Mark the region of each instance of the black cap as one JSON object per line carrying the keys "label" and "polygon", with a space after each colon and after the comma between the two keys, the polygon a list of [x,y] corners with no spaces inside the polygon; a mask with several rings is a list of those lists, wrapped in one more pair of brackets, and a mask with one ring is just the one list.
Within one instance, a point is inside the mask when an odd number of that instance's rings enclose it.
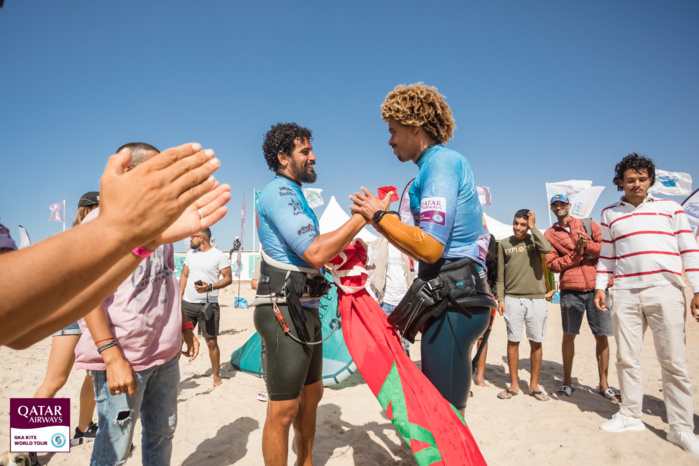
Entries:
{"label": "black cap", "polygon": [[99,205],[99,192],[86,192],[80,199],[78,203],[78,207],[85,207],[95,205]]}

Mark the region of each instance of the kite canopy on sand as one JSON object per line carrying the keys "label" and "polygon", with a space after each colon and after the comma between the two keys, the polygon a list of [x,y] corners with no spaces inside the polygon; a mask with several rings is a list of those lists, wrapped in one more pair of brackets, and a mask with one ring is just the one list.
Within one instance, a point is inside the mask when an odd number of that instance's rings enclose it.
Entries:
{"label": "kite canopy on sand", "polygon": [[[338,328],[323,344],[323,386],[331,386],[340,383],[356,371],[356,367],[345,344],[340,322]],[[261,340],[259,334],[255,333],[244,345],[234,351],[231,356],[231,364],[235,369],[263,378],[263,372],[260,355],[261,349]],[[337,318],[338,301],[336,288],[334,286],[328,295],[324,296],[321,300],[319,311],[322,324],[322,334],[325,338],[331,333],[336,324]],[[332,280],[331,276],[327,274],[327,279]]]}

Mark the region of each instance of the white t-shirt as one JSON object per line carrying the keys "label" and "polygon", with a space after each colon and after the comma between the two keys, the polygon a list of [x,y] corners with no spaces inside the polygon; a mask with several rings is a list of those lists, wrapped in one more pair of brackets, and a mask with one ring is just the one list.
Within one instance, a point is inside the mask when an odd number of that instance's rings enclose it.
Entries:
{"label": "white t-shirt", "polygon": [[402,260],[402,253],[392,245],[388,244],[388,253],[386,277],[383,302],[392,305],[397,305],[408,290],[407,278],[405,275],[405,271]]}
{"label": "white t-shirt", "polygon": [[[220,280],[220,271],[231,266],[228,257],[221,251],[215,248],[213,248],[205,252],[196,249],[190,250],[187,254],[184,264],[189,268],[189,273],[183,298],[186,301],[190,303],[207,303],[207,293],[198,293],[193,286],[196,281],[200,280],[208,284],[214,284]],[[208,293],[208,302],[218,302],[218,290],[214,290]]]}

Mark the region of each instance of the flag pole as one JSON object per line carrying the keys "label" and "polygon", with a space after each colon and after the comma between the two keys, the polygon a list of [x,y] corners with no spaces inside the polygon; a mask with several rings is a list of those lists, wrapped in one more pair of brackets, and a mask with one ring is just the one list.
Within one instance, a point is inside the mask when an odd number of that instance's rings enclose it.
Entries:
{"label": "flag pole", "polygon": [[63,231],[65,231],[65,227],[66,209],[66,202],[64,198],[63,203]]}

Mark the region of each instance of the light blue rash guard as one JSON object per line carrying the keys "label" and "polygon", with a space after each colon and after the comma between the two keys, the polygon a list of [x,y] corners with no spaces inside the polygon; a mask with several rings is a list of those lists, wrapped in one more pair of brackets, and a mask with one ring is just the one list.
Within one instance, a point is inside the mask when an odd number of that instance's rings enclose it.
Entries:
{"label": "light blue rash guard", "polygon": [[302,259],[302,255],[311,243],[315,237],[319,235],[317,217],[309,206],[299,184],[287,178],[277,175],[261,192],[258,201],[258,232],[262,247],[267,255],[280,262],[308,268],[314,268]]}
{"label": "light blue rash guard", "polygon": [[472,170],[468,161],[464,156],[457,152],[438,144],[426,150],[417,161],[419,171],[409,191],[411,211],[416,224],[425,232],[445,246],[441,258],[452,259],[468,257],[484,265],[489,239],[489,234],[479,200]]}

